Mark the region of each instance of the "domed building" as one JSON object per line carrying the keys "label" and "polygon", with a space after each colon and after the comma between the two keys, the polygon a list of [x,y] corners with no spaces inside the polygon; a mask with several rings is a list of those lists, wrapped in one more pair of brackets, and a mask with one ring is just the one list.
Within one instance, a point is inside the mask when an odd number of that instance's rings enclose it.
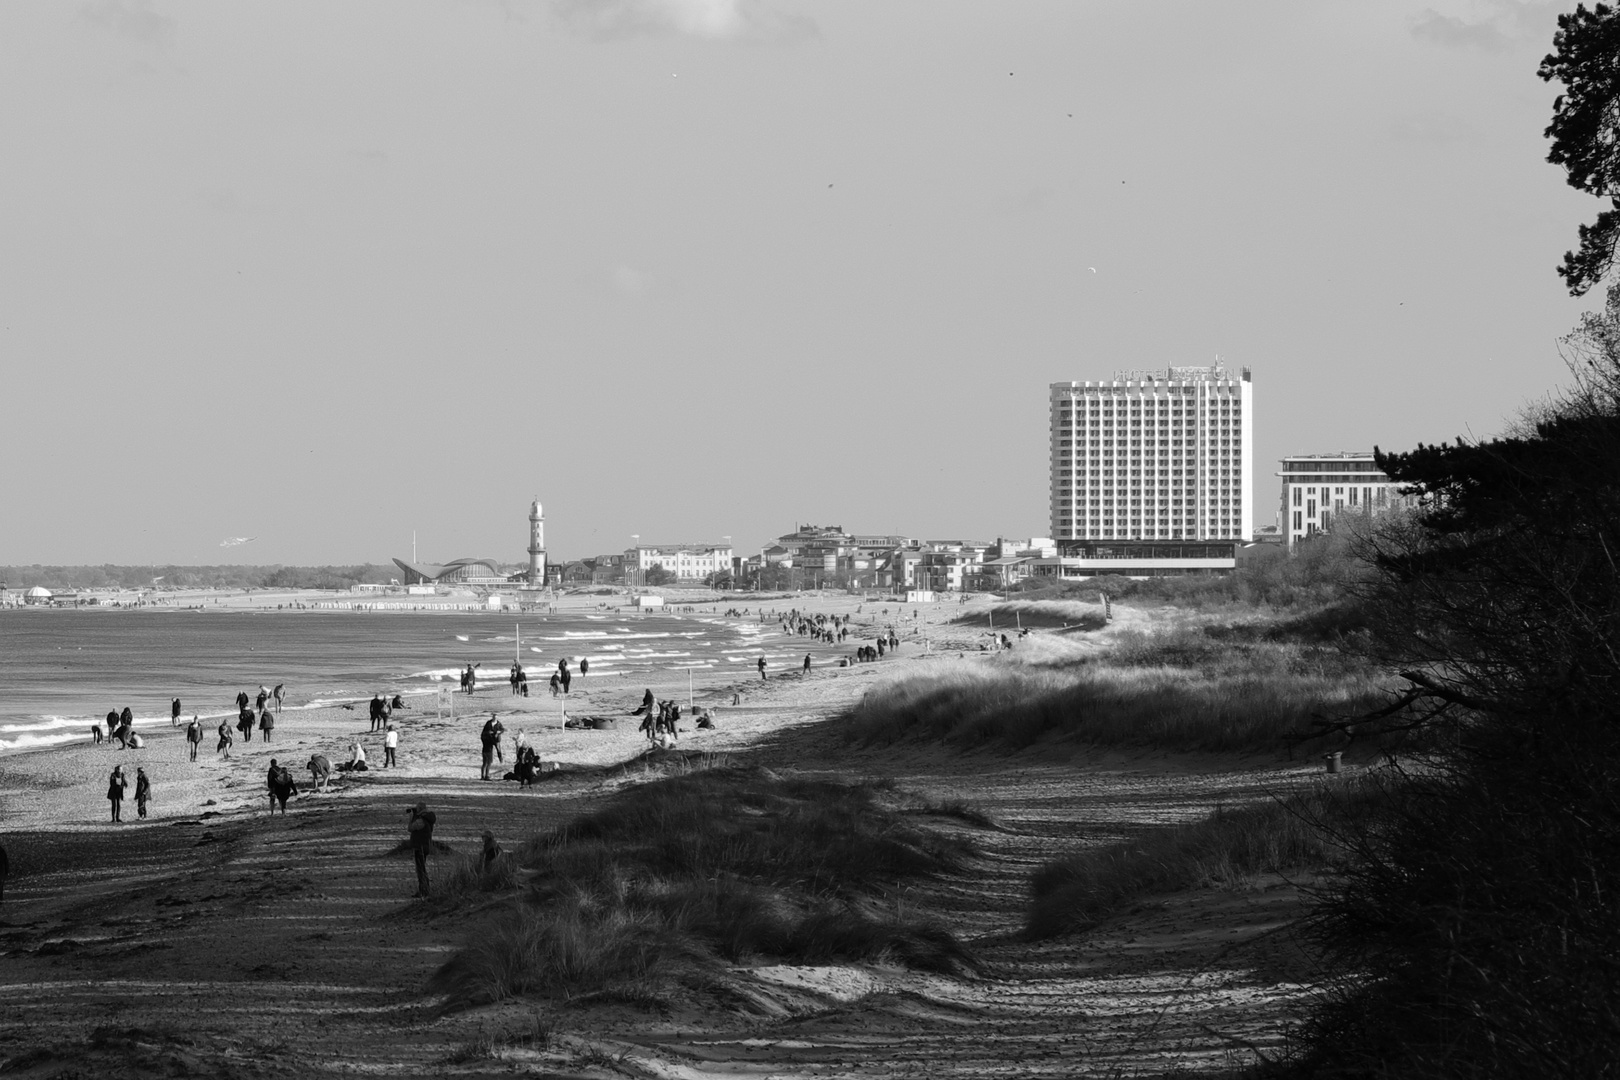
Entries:
{"label": "domed building", "polygon": [[445,564],[432,564],[414,563],[395,558],[394,563],[405,573],[405,585],[462,583],[472,581],[504,580],[493,559],[464,558],[453,560]]}

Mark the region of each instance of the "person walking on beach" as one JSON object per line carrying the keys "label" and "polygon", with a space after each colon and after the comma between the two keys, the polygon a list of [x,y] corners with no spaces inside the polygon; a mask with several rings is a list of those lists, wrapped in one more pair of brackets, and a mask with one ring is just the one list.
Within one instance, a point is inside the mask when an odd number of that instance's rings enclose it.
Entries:
{"label": "person walking on beach", "polygon": [[570,672],[565,665],[560,672],[561,689],[564,696],[568,695],[572,677]]}
{"label": "person walking on beach", "polygon": [[171,701],[171,727],[177,727],[181,711],[181,700],[177,697]]}
{"label": "person walking on beach", "polygon": [[582,679],[588,674],[589,666],[588,658],[582,657],[579,663],[579,675]]}
{"label": "person walking on beach", "polygon": [[436,815],[427,809],[426,804],[420,802],[406,811],[410,816],[408,828],[414,859],[418,883],[416,897],[425,898],[429,893],[429,881],[427,871],[427,857],[431,849],[433,829],[436,823]]}
{"label": "person walking on beach", "polygon": [[802,667],[803,673],[807,676],[811,670],[812,660],[811,655],[807,653],[804,659]]}
{"label": "person walking on beach", "polygon": [[383,767],[397,766],[396,751],[398,744],[398,732],[391,721],[387,726],[384,742],[385,755]]}
{"label": "person walking on beach", "polygon": [[107,796],[111,804],[111,821],[115,823],[121,822],[121,807],[127,785],[127,780],[122,771],[121,765],[115,765],[110,775]]}
{"label": "person walking on beach", "polygon": [[561,682],[560,675],[557,671],[553,671],[549,680],[549,685],[553,698],[557,697],[560,691]]}
{"label": "person walking on beach", "polygon": [[250,700],[249,695],[244,691],[240,691],[236,698],[236,702],[240,711],[246,709]]}
{"label": "person walking on beach", "polygon": [[761,656],[757,662],[758,671],[762,680],[766,680],[766,674],[767,662],[764,656]]}
{"label": "person walking on beach", "polygon": [[466,692],[470,695],[475,693],[477,677],[474,664],[469,664],[466,669],[463,676]]}
{"label": "person walking on beach", "polygon": [[233,742],[233,738],[228,720],[222,719],[218,727],[218,742],[216,748],[216,753],[222,755],[225,760],[230,760],[230,750]]}
{"label": "person walking on beach", "polygon": [[147,818],[147,804],[151,796],[151,786],[149,780],[142,767],[137,767],[134,796],[137,808],[138,818],[143,819]]}
{"label": "person walking on beach", "polygon": [[277,759],[272,759],[267,770],[267,785],[270,801],[270,810],[273,815],[278,803],[284,817],[287,798],[300,793],[290,770],[279,766]]}
{"label": "person walking on beach", "polygon": [[194,715],[186,730],[186,738],[189,748],[189,760],[196,762],[199,746],[203,738],[202,726],[198,717]]}
{"label": "person walking on beach", "polygon": [[266,709],[260,713],[259,722],[259,727],[262,740],[267,743],[271,741],[271,736],[275,722],[274,715],[270,710]]}

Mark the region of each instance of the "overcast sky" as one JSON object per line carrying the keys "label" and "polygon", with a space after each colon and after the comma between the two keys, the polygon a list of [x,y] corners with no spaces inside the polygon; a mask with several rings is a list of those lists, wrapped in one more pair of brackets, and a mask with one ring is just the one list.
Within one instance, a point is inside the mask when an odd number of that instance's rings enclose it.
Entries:
{"label": "overcast sky", "polygon": [[553,557],[621,550],[634,541],[720,540],[751,550],[802,521],[936,538],[1047,533],[1047,384],[1109,377],[1114,369],[1213,362],[1254,370],[1256,525],[1273,521],[1277,457],[1490,434],[1566,377],[1556,342],[1599,297],[1569,299],[1554,268],[1598,207],[1543,160],[1553,88],[1534,77],[1564,5],[1485,0],[1270,2],[571,0],[189,3],[166,0],[17,1],[0,6],[0,481],[0,563],[387,562],[418,536],[421,558],[523,558],[528,500],[542,498]]}

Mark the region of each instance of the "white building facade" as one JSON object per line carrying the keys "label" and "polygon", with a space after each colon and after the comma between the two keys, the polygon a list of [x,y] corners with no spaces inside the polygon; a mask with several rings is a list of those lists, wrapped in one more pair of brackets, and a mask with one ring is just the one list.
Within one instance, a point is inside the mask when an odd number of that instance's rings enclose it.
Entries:
{"label": "white building facade", "polygon": [[1059,382],[1050,385],[1050,520],[1052,537],[1062,546],[1067,541],[1242,541],[1248,539],[1252,514],[1252,380],[1247,367],[1233,371],[1217,365],[1116,372],[1112,382]]}
{"label": "white building facade", "polygon": [[1328,529],[1336,518],[1346,513],[1370,517],[1395,509],[1411,506],[1415,500],[1400,493],[1400,486],[1378,468],[1373,454],[1369,452],[1341,452],[1336,454],[1291,456],[1281,459],[1282,497],[1280,525],[1290,552],[1301,541]]}
{"label": "white building facade", "polygon": [[625,550],[626,568],[643,574],[654,566],[661,566],[678,580],[701,580],[712,574],[731,571],[733,552],[729,545],[696,544],[674,544],[670,545],[641,545]]}

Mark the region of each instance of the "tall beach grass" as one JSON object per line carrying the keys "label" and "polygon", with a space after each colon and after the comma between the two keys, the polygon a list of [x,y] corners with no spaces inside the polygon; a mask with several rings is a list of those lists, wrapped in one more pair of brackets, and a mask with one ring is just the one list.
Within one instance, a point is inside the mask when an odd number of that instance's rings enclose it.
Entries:
{"label": "tall beach grass", "polygon": [[652,985],[679,972],[687,983],[718,980],[722,967],[761,958],[816,963],[847,961],[887,962],[932,971],[974,971],[977,961],[947,930],[904,909],[891,898],[898,885],[961,869],[973,848],[966,840],[918,823],[908,800],[877,785],[784,779],[765,770],[725,767],[671,777],[624,789],[606,805],[520,847],[516,861],[535,876],[524,897],[484,924],[436,975],[432,984],[453,1007],[527,994],[568,997]]}

